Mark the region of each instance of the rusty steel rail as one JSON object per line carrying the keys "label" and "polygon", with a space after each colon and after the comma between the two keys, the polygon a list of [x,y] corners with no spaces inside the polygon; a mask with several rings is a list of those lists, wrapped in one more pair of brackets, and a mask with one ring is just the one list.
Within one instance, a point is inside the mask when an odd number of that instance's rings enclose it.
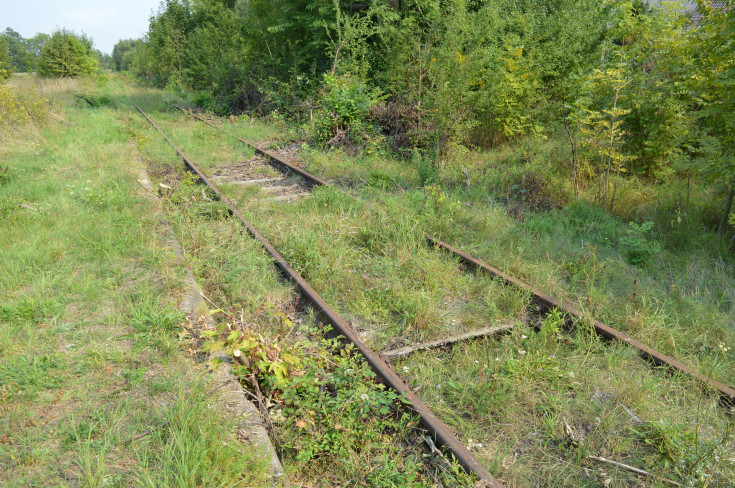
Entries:
{"label": "rusty steel rail", "polygon": [[[657,351],[643,343],[634,339],[628,335],[609,326],[595,319],[593,323],[596,334],[606,338],[625,343],[636,349],[644,356],[659,366],[665,366],[690,376],[718,391],[722,400],[731,405],[735,405],[735,390],[702,374],[672,357]],[[487,272],[504,282],[529,292],[533,300],[542,312],[548,312],[555,308],[565,312],[569,318],[582,319],[582,313],[574,308],[550,296],[535,289],[523,282],[434,237],[426,236],[428,243],[456,255],[466,264],[475,269]]]}
{"label": "rusty steel rail", "polygon": [[[622,332],[594,319],[594,329],[597,334],[608,339],[615,340],[625,343],[638,350],[644,357],[650,359],[655,365],[667,367],[690,376],[702,383],[717,390],[723,403],[730,406],[735,405],[735,389],[702,374],[680,361],[656,350]],[[548,312],[555,308],[563,311],[570,317],[577,319],[581,318],[582,314],[574,308],[562,303],[550,296],[533,288],[525,283],[432,236],[426,235],[428,243],[453,254],[472,267],[489,273],[507,283],[529,292],[533,300],[542,312]],[[294,166],[271,153],[219,126],[189,111],[177,106],[178,109],[206,123],[211,126],[228,134],[272,159],[278,164],[300,174],[314,185],[336,187],[304,170]]]}
{"label": "rusty steel rail", "polygon": [[347,321],[337,314],[297,271],[293,269],[272,244],[255,229],[244,217],[240,211],[206,176],[164,133],[132,99],[128,97],[135,106],[153,127],[157,129],[181,157],[189,170],[193,171],[228,208],[230,213],[246,228],[247,232],[261,244],[270,255],[275,263],[285,275],[293,281],[303,296],[316,308],[319,313],[338,333],[355,346],[368,363],[379,379],[405,398],[414,412],[419,416],[421,425],[431,434],[437,444],[447,449],[456,459],[465,470],[477,476],[482,484],[488,488],[503,488],[499,481],[478,461],[445,424],[439,420],[380,355],[363,342]]}

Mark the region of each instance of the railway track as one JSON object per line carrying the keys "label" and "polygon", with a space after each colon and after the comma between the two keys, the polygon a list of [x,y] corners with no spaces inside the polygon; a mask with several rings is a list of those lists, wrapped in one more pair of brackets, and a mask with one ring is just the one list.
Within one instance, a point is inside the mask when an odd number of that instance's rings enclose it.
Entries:
{"label": "railway track", "polygon": [[[437,442],[448,450],[468,472],[474,473],[487,486],[502,486],[477,460],[451,432],[416,395],[401,378],[392,371],[385,357],[369,348],[345,320],[341,318],[283,258],[273,246],[245,219],[237,208],[216,188],[215,183],[226,183],[241,186],[260,186],[265,195],[265,199],[278,202],[308,197],[311,188],[318,186],[334,186],[285,160],[273,152],[243,139],[229,131],[193,113],[188,114],[227,134],[254,149],[260,156],[246,162],[219,168],[210,179],[186,157],[136,103],[132,102],[136,107],[176,150],[185,162],[188,170],[196,174],[229,209],[230,213],[244,225],[249,233],[263,245],[286,276],[293,280],[301,293],[339,333],[355,345],[381,380],[395,390],[405,394],[415,412],[420,416],[422,424]],[[544,314],[556,309],[565,313],[565,319],[569,325],[583,315],[578,310],[552,297],[444,242],[430,236],[425,236],[427,244],[455,256],[466,265],[494,277],[507,284],[528,292],[539,313]],[[658,366],[664,366],[689,376],[718,392],[722,404],[735,405],[735,390],[700,373],[674,358],[664,354],[601,322],[594,321],[594,330],[600,336],[627,344]],[[271,175],[263,178],[267,165],[273,166],[282,172],[281,176]],[[344,190],[334,187],[339,191],[354,197]],[[268,191],[267,187],[275,187],[276,191]],[[282,199],[274,198],[282,195],[290,196]],[[293,192],[293,198],[287,192]],[[477,337],[471,334],[466,337]]]}
{"label": "railway track", "polygon": [[[735,389],[697,371],[686,364],[649,346],[618,330],[598,320],[594,320],[594,330],[598,335],[607,339],[623,343],[635,349],[644,357],[658,366],[666,367],[673,371],[677,371],[695,379],[718,393],[722,406],[735,406]],[[426,243],[451,254],[468,266],[476,270],[487,273],[507,284],[528,292],[541,314],[545,314],[557,309],[563,312],[568,325],[583,317],[581,311],[546,294],[486,263],[432,236],[426,235]],[[220,131],[230,135],[272,161],[273,165],[287,172],[296,172],[309,182],[311,186],[335,186],[286,161],[272,152],[244,139],[229,131],[192,112],[177,106],[176,108]],[[355,198],[357,198],[342,189],[336,188],[342,192]]]}
{"label": "railway track", "polygon": [[[185,163],[187,170],[192,172],[211,190],[215,197],[226,205],[230,214],[241,223],[248,233],[259,242],[270,255],[277,266],[296,286],[301,294],[327,323],[333,327],[336,332],[356,347],[378,378],[382,382],[400,394],[419,418],[421,426],[429,433],[437,445],[446,449],[468,473],[474,474],[480,480],[478,486],[497,488],[503,488],[502,484],[483,466],[469,450],[431,410],[393,369],[387,361],[365,343],[347,321],[334,311],[330,306],[298,272],[294,270],[284,258],[266,238],[245,218],[241,212],[220,190],[183,152],[135,102],[132,98],[128,97],[133,105],[176,151]],[[327,183],[284,161],[277,161],[289,170],[304,177],[313,185]],[[276,157],[260,147],[255,150],[271,158]]]}

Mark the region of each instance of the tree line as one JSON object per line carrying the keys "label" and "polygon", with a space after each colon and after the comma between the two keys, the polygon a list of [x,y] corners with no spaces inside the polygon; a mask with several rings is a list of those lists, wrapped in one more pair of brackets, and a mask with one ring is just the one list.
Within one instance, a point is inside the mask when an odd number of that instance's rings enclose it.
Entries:
{"label": "tree line", "polygon": [[381,139],[400,151],[417,149],[439,165],[458,147],[497,146],[528,137],[565,137],[571,154],[570,170],[575,192],[591,188],[599,205],[614,210],[619,180],[632,175],[653,180],[684,178],[725,187],[718,233],[725,233],[735,191],[735,62],[731,53],[735,34],[735,2],[699,2],[695,13],[676,3],[608,0],[165,0],[151,19],[146,37],[135,41],[120,41],[116,69],[128,69],[155,86],[196,90],[199,103],[220,113],[276,110],[293,116],[316,112],[315,136],[322,141],[349,140],[358,145]]}

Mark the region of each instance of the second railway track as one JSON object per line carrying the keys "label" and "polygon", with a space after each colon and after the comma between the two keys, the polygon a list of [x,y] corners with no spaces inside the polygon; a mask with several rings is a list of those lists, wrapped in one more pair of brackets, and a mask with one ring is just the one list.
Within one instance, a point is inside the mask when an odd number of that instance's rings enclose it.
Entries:
{"label": "second railway track", "polygon": [[[664,354],[624,333],[596,319],[594,325],[595,332],[599,335],[608,339],[622,342],[634,348],[656,365],[670,368],[692,377],[698,381],[716,390],[726,406],[735,406],[735,389],[697,371],[680,361],[668,355]],[[547,313],[554,309],[562,310],[568,321],[579,320],[584,314],[569,304],[563,303],[547,294],[540,291],[455,247],[432,236],[426,235],[427,243],[455,256],[468,266],[479,271],[488,273],[506,283],[528,292],[542,313]],[[288,172],[296,171],[307,181],[310,186],[332,186],[331,184],[284,160],[275,154],[226,130],[191,112],[187,112],[192,116],[214,128],[234,137],[269,159],[277,166]],[[177,105],[178,110],[186,111]]]}

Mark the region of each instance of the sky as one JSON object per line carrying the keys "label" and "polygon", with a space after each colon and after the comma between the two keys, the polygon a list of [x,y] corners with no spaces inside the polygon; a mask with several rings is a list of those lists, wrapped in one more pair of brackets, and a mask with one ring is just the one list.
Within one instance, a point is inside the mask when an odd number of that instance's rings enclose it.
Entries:
{"label": "sky", "polygon": [[161,0],[127,0],[123,1],[107,0],[0,0],[0,31],[4,31],[6,27],[10,27],[26,38],[31,37],[40,32],[50,34],[57,29],[64,28],[80,33],[84,32],[93,39],[95,48],[110,55],[115,44],[121,39],[139,38],[147,31],[148,21],[152,12],[157,10]]}

